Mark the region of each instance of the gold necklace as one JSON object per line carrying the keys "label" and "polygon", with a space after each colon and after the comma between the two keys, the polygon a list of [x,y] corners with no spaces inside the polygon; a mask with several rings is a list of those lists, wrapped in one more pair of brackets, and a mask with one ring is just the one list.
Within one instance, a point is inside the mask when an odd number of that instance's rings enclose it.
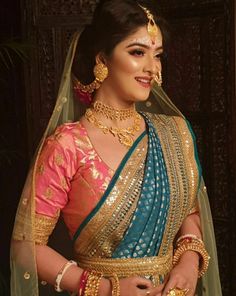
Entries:
{"label": "gold necklace", "polygon": [[92,106],[95,112],[100,114],[104,116],[109,119],[114,120],[119,120],[121,121],[134,117],[137,112],[136,111],[134,107],[132,108],[119,110],[107,105],[102,102],[98,100],[99,101],[95,101],[95,102]]}
{"label": "gold necklace", "polygon": [[134,141],[134,137],[135,133],[139,131],[141,126],[141,116],[136,112],[134,113],[136,113],[134,117],[134,122],[133,126],[127,128],[123,128],[109,127],[105,125],[99,120],[96,118],[95,114],[95,110],[91,108],[87,108],[85,115],[85,118],[91,123],[98,128],[101,129],[104,134],[108,134],[109,133],[118,138],[119,142],[127,148],[131,147]]}

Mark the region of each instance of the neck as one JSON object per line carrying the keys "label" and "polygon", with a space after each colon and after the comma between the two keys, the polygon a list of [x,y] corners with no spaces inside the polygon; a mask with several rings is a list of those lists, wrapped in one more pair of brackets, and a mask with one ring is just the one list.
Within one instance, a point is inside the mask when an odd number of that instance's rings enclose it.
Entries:
{"label": "neck", "polygon": [[119,98],[119,96],[115,94],[111,91],[107,91],[103,88],[101,87],[96,93],[94,97],[94,101],[99,101],[117,110],[129,109],[133,109],[135,108],[135,104],[134,101],[125,99]]}

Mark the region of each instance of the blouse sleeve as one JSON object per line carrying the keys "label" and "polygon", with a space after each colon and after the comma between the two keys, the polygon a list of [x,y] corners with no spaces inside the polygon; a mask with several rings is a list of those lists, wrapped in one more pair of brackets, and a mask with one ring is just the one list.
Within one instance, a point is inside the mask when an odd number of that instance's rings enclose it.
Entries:
{"label": "blouse sleeve", "polygon": [[60,214],[61,209],[65,207],[68,201],[68,194],[70,190],[70,184],[76,170],[76,151],[72,135],[59,130],[55,134],[46,140],[38,161],[36,172],[35,183],[35,240],[37,244],[47,244],[48,239],[56,224]]}

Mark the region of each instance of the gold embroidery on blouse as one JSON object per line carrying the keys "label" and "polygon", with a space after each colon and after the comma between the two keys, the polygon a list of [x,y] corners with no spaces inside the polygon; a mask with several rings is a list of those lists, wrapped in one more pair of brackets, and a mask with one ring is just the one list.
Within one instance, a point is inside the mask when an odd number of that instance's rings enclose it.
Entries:
{"label": "gold embroidery on blouse", "polygon": [[56,154],[54,158],[56,165],[57,165],[59,166],[63,164],[64,160],[63,155],[59,154]]}
{"label": "gold embroidery on blouse", "polygon": [[68,188],[66,178],[63,176],[61,179],[61,184],[62,188],[66,190]]}
{"label": "gold embroidery on blouse", "polygon": [[53,195],[53,193],[52,189],[48,187],[46,190],[45,194],[43,195],[47,198],[45,199],[51,199]]}
{"label": "gold embroidery on blouse", "polygon": [[51,217],[40,214],[36,214],[35,217],[35,243],[41,245],[46,245],[48,241],[48,239],[54,229],[59,217],[59,215],[58,215],[55,217]]}
{"label": "gold embroidery on blouse", "polygon": [[42,175],[44,173],[45,169],[44,164],[40,164],[37,169],[37,174]]}

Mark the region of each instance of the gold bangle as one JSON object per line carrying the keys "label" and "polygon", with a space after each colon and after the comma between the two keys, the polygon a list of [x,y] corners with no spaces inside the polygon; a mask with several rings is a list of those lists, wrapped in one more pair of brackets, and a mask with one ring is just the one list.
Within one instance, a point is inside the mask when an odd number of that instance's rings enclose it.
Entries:
{"label": "gold bangle", "polygon": [[102,276],[102,275],[103,274],[92,271],[89,275],[88,278],[85,289],[84,296],[98,296],[99,286]]}
{"label": "gold bangle", "polygon": [[119,279],[117,275],[118,274],[113,274],[111,278],[110,279],[112,286],[112,296],[120,296],[120,288]]}
{"label": "gold bangle", "polygon": [[201,263],[199,268],[198,275],[199,278],[204,275],[208,268],[209,262],[210,257],[205,248],[204,244],[199,242],[198,240],[194,240],[190,243],[186,243],[184,240],[182,243],[179,243],[178,248],[175,250],[173,258],[173,266],[177,265],[177,264],[179,261],[184,252],[188,251],[192,251],[196,252],[200,255],[201,255]]}

